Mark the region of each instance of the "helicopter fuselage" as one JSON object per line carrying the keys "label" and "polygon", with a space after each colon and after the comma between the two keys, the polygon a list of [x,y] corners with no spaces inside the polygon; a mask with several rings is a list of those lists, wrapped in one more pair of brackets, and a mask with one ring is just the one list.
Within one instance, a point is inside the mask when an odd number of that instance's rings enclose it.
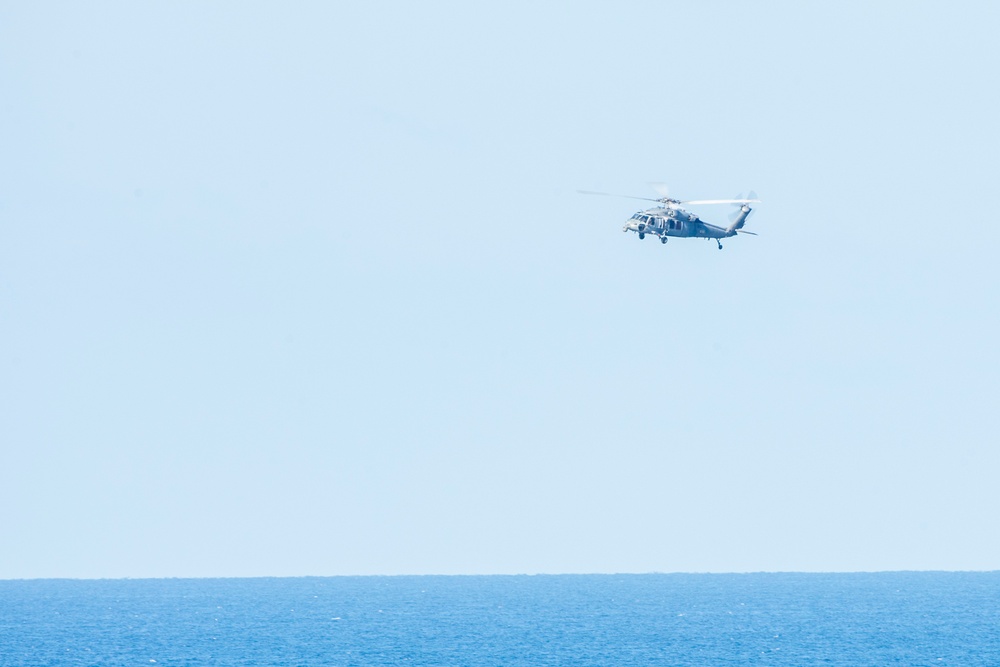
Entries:
{"label": "helicopter fuselage", "polygon": [[[739,233],[756,234],[743,229],[751,210],[748,204],[761,202],[752,191],[746,199],[741,196],[731,199],[679,200],[665,195],[657,199],[585,190],[579,190],[581,194],[623,197],[658,202],[660,206],[637,212],[624,225],[623,232],[634,231],[642,240],[647,233],[658,237],[662,243],[666,243],[669,237],[696,238],[713,239],[717,241],[718,249],[722,249],[721,239],[735,236]],[[683,205],[712,205],[715,204],[738,204],[740,209],[729,216],[730,224],[726,227],[717,226],[703,221],[695,214],[684,209]]]}
{"label": "helicopter fuselage", "polygon": [[662,206],[638,212],[623,226],[623,232],[633,231],[642,239],[648,234],[652,234],[660,239],[661,243],[666,243],[669,237],[716,239],[720,251],[722,248],[721,239],[736,236],[739,232],[747,233],[742,228],[751,210],[744,200],[729,200],[743,203],[740,210],[736,212],[729,227],[722,227],[705,222],[696,215],[675,205]]}
{"label": "helicopter fuselage", "polygon": [[649,234],[659,237],[725,238],[736,235],[736,230],[729,231],[725,228],[707,223],[694,214],[679,208],[658,207],[638,212],[627,221],[623,229],[624,232],[633,231],[642,236]]}

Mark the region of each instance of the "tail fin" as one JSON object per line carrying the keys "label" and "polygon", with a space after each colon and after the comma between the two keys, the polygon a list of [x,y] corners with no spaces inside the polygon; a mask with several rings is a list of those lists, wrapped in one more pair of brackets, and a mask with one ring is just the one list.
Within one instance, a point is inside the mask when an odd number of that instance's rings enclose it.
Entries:
{"label": "tail fin", "polygon": [[[730,224],[727,230],[727,234],[733,234],[742,229],[746,221],[752,210],[745,202],[738,210],[730,214]],[[754,200],[757,198],[756,193],[752,191],[748,195],[747,199]],[[742,196],[738,196],[737,199],[742,199]]]}
{"label": "tail fin", "polygon": [[730,216],[730,224],[726,231],[727,234],[732,234],[743,227],[747,218],[752,210],[748,205],[743,204],[739,210],[733,212]]}

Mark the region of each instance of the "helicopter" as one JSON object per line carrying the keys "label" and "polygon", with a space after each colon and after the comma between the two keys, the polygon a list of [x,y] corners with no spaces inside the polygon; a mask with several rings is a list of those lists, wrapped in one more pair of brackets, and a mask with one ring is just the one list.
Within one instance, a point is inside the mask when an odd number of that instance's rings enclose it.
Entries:
{"label": "helicopter", "polygon": [[[699,200],[677,200],[664,195],[657,199],[583,190],[578,190],[580,194],[612,196],[658,202],[659,206],[635,213],[623,227],[623,232],[634,231],[641,240],[648,234],[658,237],[663,245],[671,237],[715,239],[720,251],[723,247],[720,239],[735,236],[739,233],[757,235],[743,229],[745,223],[752,210],[747,204],[761,202],[751,190],[747,198],[738,197],[733,199]],[[682,205],[736,204],[740,207],[729,215],[730,224],[726,227],[711,224],[700,219],[698,215],[685,210]]]}

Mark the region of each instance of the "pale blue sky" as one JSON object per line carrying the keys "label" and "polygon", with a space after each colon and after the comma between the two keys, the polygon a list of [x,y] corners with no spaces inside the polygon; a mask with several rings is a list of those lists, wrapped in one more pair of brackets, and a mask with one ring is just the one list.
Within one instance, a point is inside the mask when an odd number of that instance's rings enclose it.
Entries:
{"label": "pale blue sky", "polygon": [[[1000,569],[998,204],[1000,197],[999,11],[995,3],[604,3],[401,3],[3,3],[0,16],[0,578],[566,572],[947,569]],[[667,182],[678,198],[726,198],[753,187],[764,201],[746,227],[761,236],[729,239],[721,253],[706,241],[643,242],[619,229],[641,202],[576,195],[581,188],[650,196],[649,181]],[[723,221],[728,207],[702,210],[708,220]]]}

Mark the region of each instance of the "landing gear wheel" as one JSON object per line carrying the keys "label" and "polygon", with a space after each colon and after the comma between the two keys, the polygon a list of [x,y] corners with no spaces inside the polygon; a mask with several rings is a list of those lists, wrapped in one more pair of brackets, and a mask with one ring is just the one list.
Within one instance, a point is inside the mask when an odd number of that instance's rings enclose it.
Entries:
{"label": "landing gear wheel", "polygon": [[662,244],[666,244],[668,239],[665,237],[661,237],[660,240]]}
{"label": "landing gear wheel", "polygon": [[717,240],[718,248],[720,250],[724,249],[720,241]]}
{"label": "landing gear wheel", "polygon": [[638,235],[639,239],[641,240],[645,238],[645,234],[641,232]]}

